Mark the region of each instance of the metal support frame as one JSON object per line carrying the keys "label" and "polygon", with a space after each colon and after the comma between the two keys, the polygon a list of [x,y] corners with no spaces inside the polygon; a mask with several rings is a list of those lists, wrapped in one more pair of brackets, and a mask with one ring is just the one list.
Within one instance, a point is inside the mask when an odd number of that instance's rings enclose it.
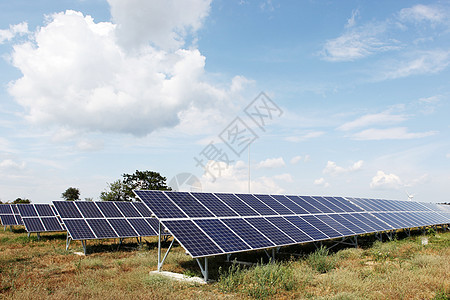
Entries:
{"label": "metal support frame", "polygon": [[160,272],[162,268],[163,264],[173,245],[175,241],[175,238],[173,238],[173,239],[163,258],[161,260],[161,243],[162,229],[162,225],[163,224],[159,223],[158,236],[158,264],[157,268],[158,272]]}
{"label": "metal support frame", "polygon": [[313,243],[316,249],[318,249],[322,248],[323,244],[322,241],[317,241],[319,242],[316,241],[314,242]]}
{"label": "metal support frame", "polygon": [[410,228],[406,228],[405,231],[408,237],[412,236],[411,235],[411,229]]}
{"label": "metal support frame", "polygon": [[330,249],[331,249],[340,244],[353,246],[356,248],[358,247],[357,236],[351,236],[347,237],[343,237],[342,240],[338,241],[334,244],[331,246],[327,248]]}
{"label": "metal support frame", "polygon": [[66,252],[69,248],[70,246],[70,243],[72,239],[68,233],[67,232],[66,243]]}
{"label": "metal support frame", "polygon": [[35,233],[37,234],[37,239],[40,240],[40,232]]}
{"label": "metal support frame", "polygon": [[88,241],[84,240],[81,240],[82,245],[83,247],[83,251],[86,256],[86,242]]}
{"label": "metal support frame", "polygon": [[208,257],[205,257],[204,260],[204,265],[203,267],[200,261],[200,258],[196,258],[196,260],[199,266],[205,282],[208,282]]}
{"label": "metal support frame", "polygon": [[394,239],[394,234],[395,230],[389,230],[391,231],[386,231],[385,233],[388,239],[391,241]]}

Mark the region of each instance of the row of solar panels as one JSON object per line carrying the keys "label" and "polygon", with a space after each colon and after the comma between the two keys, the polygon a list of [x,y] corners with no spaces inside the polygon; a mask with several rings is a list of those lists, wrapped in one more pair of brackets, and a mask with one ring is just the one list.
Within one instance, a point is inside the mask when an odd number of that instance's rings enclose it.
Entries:
{"label": "row of solar panels", "polygon": [[159,224],[158,220],[151,217],[151,213],[143,203],[132,202],[98,202],[78,201],[74,202],[62,201],[54,201],[52,206],[49,204],[22,204],[14,205],[12,204],[0,205],[0,219],[3,226],[16,225],[24,225],[28,232],[38,232],[61,231],[68,231],[71,238],[77,240],[153,236],[157,235]]}
{"label": "row of solar panels", "polygon": [[163,191],[134,191],[138,196],[193,258],[282,246],[307,242],[318,241],[397,229],[409,228],[450,223],[450,215],[436,207],[423,205],[417,202],[335,197],[323,197],[243,194],[170,192]]}

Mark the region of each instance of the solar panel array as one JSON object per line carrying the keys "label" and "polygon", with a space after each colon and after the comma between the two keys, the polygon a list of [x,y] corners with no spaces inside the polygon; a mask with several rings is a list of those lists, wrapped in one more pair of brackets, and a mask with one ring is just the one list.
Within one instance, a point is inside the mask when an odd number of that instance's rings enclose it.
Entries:
{"label": "solar panel array", "polygon": [[151,236],[157,235],[159,223],[157,219],[152,218],[152,214],[145,204],[136,202],[115,202],[69,201],[52,201],[70,236],[74,240],[102,239],[109,238],[121,238]]}
{"label": "solar panel array", "polygon": [[260,249],[353,236],[368,233],[388,231],[398,229],[450,223],[450,218],[416,202],[397,201],[334,197],[325,197],[243,194],[171,192],[165,191],[135,191],[136,195],[143,201],[161,222],[189,253],[193,258]]}
{"label": "solar panel array", "polygon": [[61,220],[56,216],[55,212],[50,204],[18,204],[17,207],[19,212],[21,216],[27,232],[45,232],[66,231],[61,224]]}
{"label": "solar panel array", "polygon": [[0,204],[0,220],[2,225],[5,226],[23,225],[23,223],[18,210],[16,204]]}

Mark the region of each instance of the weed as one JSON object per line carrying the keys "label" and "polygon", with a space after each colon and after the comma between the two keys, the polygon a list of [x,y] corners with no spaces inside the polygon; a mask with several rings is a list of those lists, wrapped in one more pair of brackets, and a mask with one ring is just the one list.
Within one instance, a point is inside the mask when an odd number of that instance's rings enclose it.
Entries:
{"label": "weed", "polygon": [[336,267],[336,262],[337,264],[336,258],[330,255],[328,249],[325,247],[321,247],[314,252],[308,255],[307,259],[306,260],[309,265],[315,270],[320,273],[325,273],[330,271]]}

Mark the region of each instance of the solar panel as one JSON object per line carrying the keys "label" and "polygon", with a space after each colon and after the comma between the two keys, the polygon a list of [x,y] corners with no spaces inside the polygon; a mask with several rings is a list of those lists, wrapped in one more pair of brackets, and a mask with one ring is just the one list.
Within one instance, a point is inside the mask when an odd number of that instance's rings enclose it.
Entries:
{"label": "solar panel", "polygon": [[2,225],[4,226],[8,226],[23,225],[23,223],[16,206],[15,204],[0,204],[0,220]]}
{"label": "solar panel", "polygon": [[[66,226],[70,237],[74,240],[101,239],[112,238],[126,238],[133,237],[154,236],[158,234],[159,221],[154,218],[149,218],[152,214],[145,204],[137,202],[121,202],[75,201],[71,202],[63,201],[54,201],[55,207],[57,211],[62,213],[62,221]],[[162,234],[167,235],[167,233]]]}
{"label": "solar panel", "polygon": [[[347,237],[375,232],[429,225],[448,220],[441,209],[439,214],[429,207],[403,201],[358,198],[282,195],[206,193],[173,192],[155,191],[136,191],[135,193],[160,221],[174,236],[193,258],[220,254],[276,247],[301,243]],[[152,228],[158,230],[158,224]],[[165,206],[166,210],[158,206]]]}
{"label": "solar panel", "polygon": [[26,231],[30,233],[50,232],[59,231],[65,231],[56,215],[53,210],[50,204],[18,204],[17,207],[19,213],[25,226]]}

